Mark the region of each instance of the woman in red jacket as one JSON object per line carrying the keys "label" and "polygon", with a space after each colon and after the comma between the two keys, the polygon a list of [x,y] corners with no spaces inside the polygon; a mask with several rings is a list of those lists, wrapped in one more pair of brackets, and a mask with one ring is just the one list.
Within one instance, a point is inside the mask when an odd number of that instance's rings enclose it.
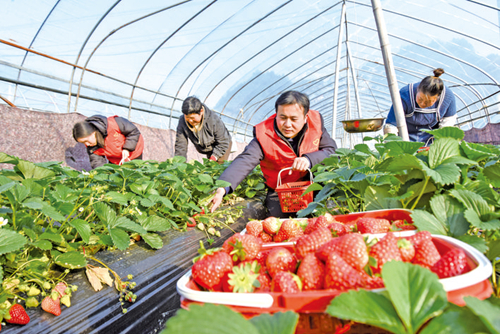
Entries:
{"label": "woman in red jacket", "polygon": [[119,165],[134,159],[142,159],[142,155],[144,147],[144,140],[139,130],[136,126],[126,119],[118,116],[105,117],[105,116],[96,115],[88,118],[84,121],[75,124],[73,128],[73,136],[76,141],[82,143],[87,147],[87,151],[89,155],[90,164],[93,169],[103,165],[108,162]]}

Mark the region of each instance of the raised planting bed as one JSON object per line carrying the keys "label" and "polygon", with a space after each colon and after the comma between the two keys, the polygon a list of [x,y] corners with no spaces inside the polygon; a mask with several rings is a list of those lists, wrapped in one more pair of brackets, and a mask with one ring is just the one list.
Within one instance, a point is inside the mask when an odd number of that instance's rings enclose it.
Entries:
{"label": "raised planting bed", "polygon": [[[137,284],[133,291],[138,297],[135,303],[125,302],[126,314],[122,314],[117,289],[104,285],[103,291],[95,292],[92,288],[83,269],[70,273],[65,280],[70,284],[78,284],[78,289],[71,298],[72,305],[69,309],[62,305],[62,314],[58,317],[38,309],[26,309],[31,321],[25,326],[7,324],[2,327],[2,333],[23,334],[63,334],[104,333],[108,334],[139,333],[144,334],[157,333],[162,330],[167,319],[175,314],[180,305],[180,297],[176,291],[176,282],[192,267],[192,259],[196,256],[200,239],[207,245],[205,233],[195,228],[191,228],[187,232],[169,231],[160,234],[165,247],[155,251],[142,240],[123,251],[102,251],[97,253],[95,257],[107,265],[123,278],[130,274],[134,276],[132,281]],[[242,217],[229,226],[236,232],[241,232],[249,219],[264,219],[265,209],[259,201],[240,202],[244,207]],[[221,237],[216,239],[211,247],[218,247],[234,233],[226,228],[221,230]]]}

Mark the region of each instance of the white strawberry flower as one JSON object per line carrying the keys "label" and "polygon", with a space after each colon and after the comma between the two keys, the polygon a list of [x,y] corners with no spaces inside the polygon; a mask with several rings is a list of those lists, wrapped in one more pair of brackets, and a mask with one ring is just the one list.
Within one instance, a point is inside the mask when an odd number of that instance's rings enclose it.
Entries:
{"label": "white strawberry flower", "polygon": [[90,175],[90,173],[83,170],[82,169],[82,174],[85,175]]}
{"label": "white strawberry flower", "polygon": [[6,225],[8,223],[8,219],[1,217],[0,218],[0,227]]}

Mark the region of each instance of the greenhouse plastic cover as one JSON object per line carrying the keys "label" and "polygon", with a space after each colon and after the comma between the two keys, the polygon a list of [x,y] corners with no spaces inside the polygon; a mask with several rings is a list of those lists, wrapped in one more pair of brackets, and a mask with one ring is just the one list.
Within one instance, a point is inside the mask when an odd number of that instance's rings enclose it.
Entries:
{"label": "greenhouse plastic cover", "polygon": [[[274,113],[274,102],[283,91],[296,90],[306,93],[311,101],[311,107],[323,115],[325,126],[341,145],[360,142],[358,135],[347,138],[340,121],[361,118],[385,117],[392,104],[378,33],[371,1],[293,0],[227,0],[167,1],[105,0],[67,1],[57,0],[27,1],[3,0],[0,16],[0,102],[28,109],[65,113],[75,111],[89,116],[94,114],[121,115],[141,124],[169,129],[176,129],[183,99],[193,95],[220,114],[230,132],[246,139],[252,136],[252,127]],[[499,119],[500,43],[500,0],[464,1],[427,1],[381,0],[381,5],[399,89],[409,83],[418,82],[440,66],[446,72],[440,77],[456,96],[459,127],[465,130],[484,127],[488,123],[497,123]],[[345,4],[345,23],[340,30],[342,8]],[[337,94],[333,94],[336,75],[338,79]]]}

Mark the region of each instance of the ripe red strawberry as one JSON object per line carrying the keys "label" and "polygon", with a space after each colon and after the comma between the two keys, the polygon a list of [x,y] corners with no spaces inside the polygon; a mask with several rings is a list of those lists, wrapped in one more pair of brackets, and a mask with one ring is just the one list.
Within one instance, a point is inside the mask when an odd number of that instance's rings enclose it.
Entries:
{"label": "ripe red strawberry", "polygon": [[441,257],[433,242],[430,240],[425,240],[416,245],[415,246],[415,254],[412,263],[417,264],[429,269],[438,261]]}
{"label": "ripe red strawberry", "polygon": [[402,261],[400,252],[397,243],[397,238],[392,233],[388,233],[379,241],[371,247],[369,254],[371,256],[377,260],[377,264],[376,267],[372,267],[373,273],[380,273],[383,265],[387,262],[391,260]]}
{"label": "ripe red strawberry", "polygon": [[23,306],[19,304],[13,304],[10,308],[8,314],[4,315],[4,317],[5,321],[12,324],[16,324],[25,325],[29,323],[30,319]]}
{"label": "ripe red strawberry", "polygon": [[406,262],[410,262],[413,260],[415,253],[415,249],[412,243],[406,239],[402,238],[397,241],[397,243],[402,261]]}
{"label": "ripe red strawberry", "polygon": [[271,277],[274,277],[278,272],[283,271],[295,272],[296,267],[297,263],[297,260],[293,254],[287,248],[283,247],[278,247],[272,249],[269,253],[266,260],[266,265],[268,272]]}
{"label": "ripe red strawberry", "polygon": [[262,222],[264,231],[269,234],[273,235],[277,233],[281,225],[281,220],[280,222],[279,218],[273,217],[268,217]]}
{"label": "ripe red strawberry", "polygon": [[328,228],[332,231],[333,235],[340,236],[344,235],[344,234],[348,233],[345,226],[342,224],[338,222],[332,222],[326,227]]}
{"label": "ripe red strawberry", "polygon": [[330,253],[326,263],[325,270],[325,280],[324,285],[325,289],[329,289],[346,290],[354,288],[361,287],[363,281],[363,277],[361,273],[352,267],[336,252]]}
{"label": "ripe red strawberry", "polygon": [[61,313],[60,303],[60,299],[59,298],[55,300],[51,298],[51,296],[50,295],[45,297],[42,301],[41,306],[43,310],[56,316],[59,316]]}
{"label": "ripe red strawberry", "polygon": [[364,272],[361,273],[363,279],[362,282],[362,287],[363,287],[367,289],[377,289],[382,288],[385,286],[381,277],[376,275],[371,276]]}
{"label": "ripe red strawberry", "polygon": [[369,258],[368,251],[367,247],[362,235],[355,233],[347,234],[341,237],[338,237],[338,242],[334,245],[332,245],[333,249],[351,266],[357,270],[362,271],[368,262]]}
{"label": "ripe red strawberry", "polygon": [[414,245],[415,246],[416,246],[421,242],[425,240],[431,240],[432,238],[431,233],[428,231],[420,231],[415,234],[411,236],[407,237],[404,238],[408,240]]}
{"label": "ripe red strawberry", "polygon": [[389,220],[381,218],[359,218],[356,224],[358,231],[363,234],[366,233],[374,234],[377,233],[385,233],[390,231],[391,226]]}
{"label": "ripe red strawberry", "polygon": [[409,223],[405,220],[394,220],[392,223],[392,230],[399,230],[397,229],[406,230],[415,230],[418,228],[414,225]]}
{"label": "ripe red strawberry", "polygon": [[257,255],[255,259],[254,260],[258,262],[261,267],[265,267],[266,265],[266,260],[270,250],[261,250]]}
{"label": "ripe red strawberry", "polygon": [[466,255],[462,249],[457,248],[447,252],[432,266],[431,271],[437,274],[439,278],[444,278],[456,276],[462,274],[465,270],[467,263],[466,259]]}
{"label": "ripe red strawberry", "polygon": [[309,234],[314,231],[320,228],[327,227],[330,223],[325,216],[318,216],[320,217],[308,219],[308,223],[306,229],[305,234]]}
{"label": "ripe red strawberry", "polygon": [[310,234],[314,229],[315,224],[317,219],[319,218],[315,217],[313,218],[308,218],[306,227],[304,231],[304,234]]}
{"label": "ripe red strawberry", "polygon": [[274,276],[271,282],[271,291],[274,292],[297,293],[301,292],[301,284],[300,280],[296,275],[289,272],[284,271],[280,271]]}
{"label": "ripe red strawberry", "polygon": [[326,262],[330,253],[336,250],[336,244],[339,242],[340,238],[336,237],[333,238],[321,246],[315,253],[316,257],[321,260],[321,261]]}
{"label": "ripe red strawberry", "polygon": [[254,292],[264,293],[265,292],[270,292],[271,290],[271,279],[269,275],[261,272],[257,278],[260,284],[260,287],[256,288]]}
{"label": "ripe red strawberry", "polygon": [[194,281],[201,286],[210,290],[220,290],[222,287],[222,279],[225,274],[231,271],[233,267],[233,263],[230,255],[223,251],[219,251],[215,250],[207,250],[198,261],[192,266],[192,276]]}
{"label": "ripe red strawberry", "polygon": [[332,239],[332,232],[328,228],[324,227],[316,230],[307,235],[305,235],[298,239],[295,246],[296,250],[296,254],[299,259],[304,258],[307,253],[313,253],[317,251],[321,246],[327,242]]}
{"label": "ripe red strawberry", "polygon": [[246,229],[247,233],[256,237],[259,237],[260,233],[263,232],[263,226],[261,221],[253,220],[254,221],[249,221],[246,225]]}
{"label": "ripe red strawberry", "polygon": [[232,256],[234,262],[241,261],[246,261],[255,259],[262,247],[262,240],[252,235],[248,234],[235,234],[225,241],[222,247],[223,251],[224,251]]}
{"label": "ripe red strawberry", "polygon": [[301,262],[299,266],[297,271],[297,275],[301,280],[303,284],[303,291],[310,290],[318,290],[323,288],[324,282],[324,264],[312,253],[308,253]]}
{"label": "ripe red strawberry", "polygon": [[273,237],[267,233],[263,231],[259,234],[259,238],[265,243],[268,243],[273,241]]}
{"label": "ripe red strawberry", "polygon": [[303,231],[301,227],[299,226],[295,220],[291,219],[284,220],[277,234],[274,236],[273,241],[276,242],[282,242],[288,240],[292,238],[298,237],[303,235]]}

